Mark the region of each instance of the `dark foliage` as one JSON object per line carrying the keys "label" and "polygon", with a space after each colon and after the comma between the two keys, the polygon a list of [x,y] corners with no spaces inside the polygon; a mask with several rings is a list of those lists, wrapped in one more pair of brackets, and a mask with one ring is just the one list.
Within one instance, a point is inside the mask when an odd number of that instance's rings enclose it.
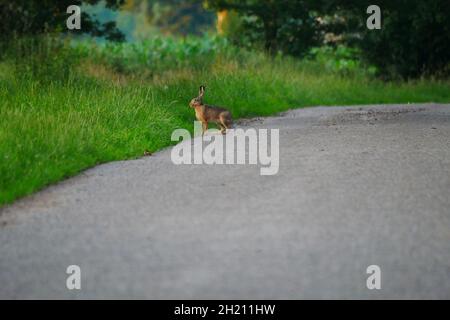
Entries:
{"label": "dark foliage", "polygon": [[207,0],[208,5],[212,8],[234,10],[244,19],[241,28],[241,42],[263,42],[266,50],[273,53],[279,50],[285,53],[300,56],[304,54],[313,46],[321,44],[325,33],[334,35],[336,39],[344,40],[347,45],[360,47],[363,60],[377,67],[379,75],[386,78],[398,77],[413,78],[424,76],[447,76],[450,72],[450,0],[378,0],[376,4],[381,8],[382,22],[382,30],[369,30],[366,25],[368,5],[375,4],[369,0],[246,0]]}
{"label": "dark foliage", "polygon": [[340,30],[346,35],[347,42],[362,49],[362,55],[368,62],[377,66],[380,76],[388,78],[394,77],[413,78],[425,75],[447,76],[450,70],[450,0],[380,0],[376,3],[381,9],[382,25],[380,30],[369,30],[366,26],[366,20],[368,16],[366,9],[373,2],[366,0],[330,0],[326,9],[330,13],[336,13],[343,17]]}
{"label": "dark foliage", "polygon": [[[95,36],[104,37],[109,40],[116,40],[120,41],[124,39],[123,35],[116,27],[114,22],[101,23],[93,17],[84,12],[81,13],[81,30],[68,30],[66,26],[66,21],[70,14],[66,13],[68,6],[73,5],[81,6],[82,3],[91,4],[96,4],[101,0],[16,0],[12,1],[6,0],[0,0],[0,40],[7,41],[14,37],[40,35],[40,34],[56,32],[66,33],[70,32],[75,33],[87,33]],[[105,3],[108,8],[117,9],[125,0],[106,0]]]}
{"label": "dark foliage", "polygon": [[243,41],[261,41],[264,47],[269,53],[274,54],[278,51],[298,56],[304,55],[312,45],[320,44],[321,34],[320,26],[317,20],[317,9],[320,8],[322,1],[318,0],[247,0],[243,1],[239,0],[208,0],[207,2],[209,7],[219,10],[233,10],[239,13],[243,18],[243,28],[238,32],[242,32]]}

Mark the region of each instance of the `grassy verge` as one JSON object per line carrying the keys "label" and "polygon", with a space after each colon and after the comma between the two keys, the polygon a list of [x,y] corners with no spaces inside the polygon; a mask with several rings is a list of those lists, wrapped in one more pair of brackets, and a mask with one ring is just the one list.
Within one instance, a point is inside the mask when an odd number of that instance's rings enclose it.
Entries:
{"label": "grassy verge", "polygon": [[126,46],[94,49],[86,45],[73,48],[65,48],[55,54],[33,50],[30,56],[5,57],[0,63],[0,206],[97,164],[105,162],[140,157],[145,150],[153,152],[171,144],[170,135],[174,129],[182,127],[192,130],[193,112],[188,106],[188,102],[197,92],[198,84],[207,84],[206,102],[229,107],[234,118],[269,115],[292,108],[319,105],[342,105],[384,103],[430,102],[450,102],[450,82],[428,81],[385,83],[372,79],[361,70],[344,75],[328,69],[323,64],[312,61],[297,61],[287,58],[269,59],[261,54],[244,52],[223,47],[195,45],[183,43],[178,50],[160,45],[166,52],[152,60],[144,54],[149,50],[155,56],[156,48],[131,48]]}

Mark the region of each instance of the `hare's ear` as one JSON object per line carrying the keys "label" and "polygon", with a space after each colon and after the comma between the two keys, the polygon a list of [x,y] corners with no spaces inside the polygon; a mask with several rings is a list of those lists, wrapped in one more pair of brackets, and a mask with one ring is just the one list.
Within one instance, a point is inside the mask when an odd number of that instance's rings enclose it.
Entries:
{"label": "hare's ear", "polygon": [[202,98],[203,98],[205,90],[205,86],[203,85],[201,85],[199,89],[199,97]]}

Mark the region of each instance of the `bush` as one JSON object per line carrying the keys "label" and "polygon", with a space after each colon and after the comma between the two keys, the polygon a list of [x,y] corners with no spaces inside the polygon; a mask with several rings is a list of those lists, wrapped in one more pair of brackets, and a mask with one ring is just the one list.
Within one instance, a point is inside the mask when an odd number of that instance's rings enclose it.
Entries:
{"label": "bush", "polygon": [[310,58],[314,61],[318,63],[324,68],[332,73],[348,76],[355,75],[373,76],[376,72],[376,68],[373,66],[367,66],[362,63],[359,57],[361,54],[360,50],[356,48],[352,48],[342,45],[338,45],[337,47],[327,46],[311,48],[310,53]]}
{"label": "bush", "polygon": [[255,48],[263,47],[270,55],[274,56],[280,52],[291,55],[301,57],[305,55],[312,46],[319,45],[322,36],[318,15],[321,3],[314,0],[263,1],[245,0],[247,1],[225,0],[209,0],[205,2],[211,7],[222,12],[231,11],[226,18],[236,20],[236,14],[241,21],[233,23],[239,27],[235,28],[228,28],[228,36],[238,44]]}
{"label": "bush", "polygon": [[382,22],[381,30],[368,30],[366,26],[367,15],[366,10],[372,1],[356,1],[340,0],[340,8],[347,9],[341,13],[351,30],[355,36],[352,42],[361,48],[363,57],[371,63],[377,66],[379,75],[384,78],[416,78],[422,76],[448,76],[450,72],[450,24],[448,20],[450,12],[450,1],[446,0],[401,0],[397,1],[385,0],[378,1],[377,5],[381,8]]}

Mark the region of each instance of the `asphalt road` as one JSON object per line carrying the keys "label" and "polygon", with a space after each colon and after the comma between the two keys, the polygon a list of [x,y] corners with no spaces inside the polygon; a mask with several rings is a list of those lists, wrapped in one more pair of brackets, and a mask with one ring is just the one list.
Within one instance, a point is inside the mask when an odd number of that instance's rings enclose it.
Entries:
{"label": "asphalt road", "polygon": [[[280,163],[278,175],[261,177],[258,165],[173,165],[170,148],[138,160],[110,163],[96,167],[0,210],[0,298],[98,298],[239,299],[360,298],[364,299],[395,298],[450,298],[450,105],[418,105],[347,107],[321,107],[290,111],[280,116],[241,122],[242,127],[280,128]],[[66,267],[73,264],[81,266],[81,290],[67,290],[66,285]],[[374,264],[381,268],[381,290],[368,290],[366,267]]]}

